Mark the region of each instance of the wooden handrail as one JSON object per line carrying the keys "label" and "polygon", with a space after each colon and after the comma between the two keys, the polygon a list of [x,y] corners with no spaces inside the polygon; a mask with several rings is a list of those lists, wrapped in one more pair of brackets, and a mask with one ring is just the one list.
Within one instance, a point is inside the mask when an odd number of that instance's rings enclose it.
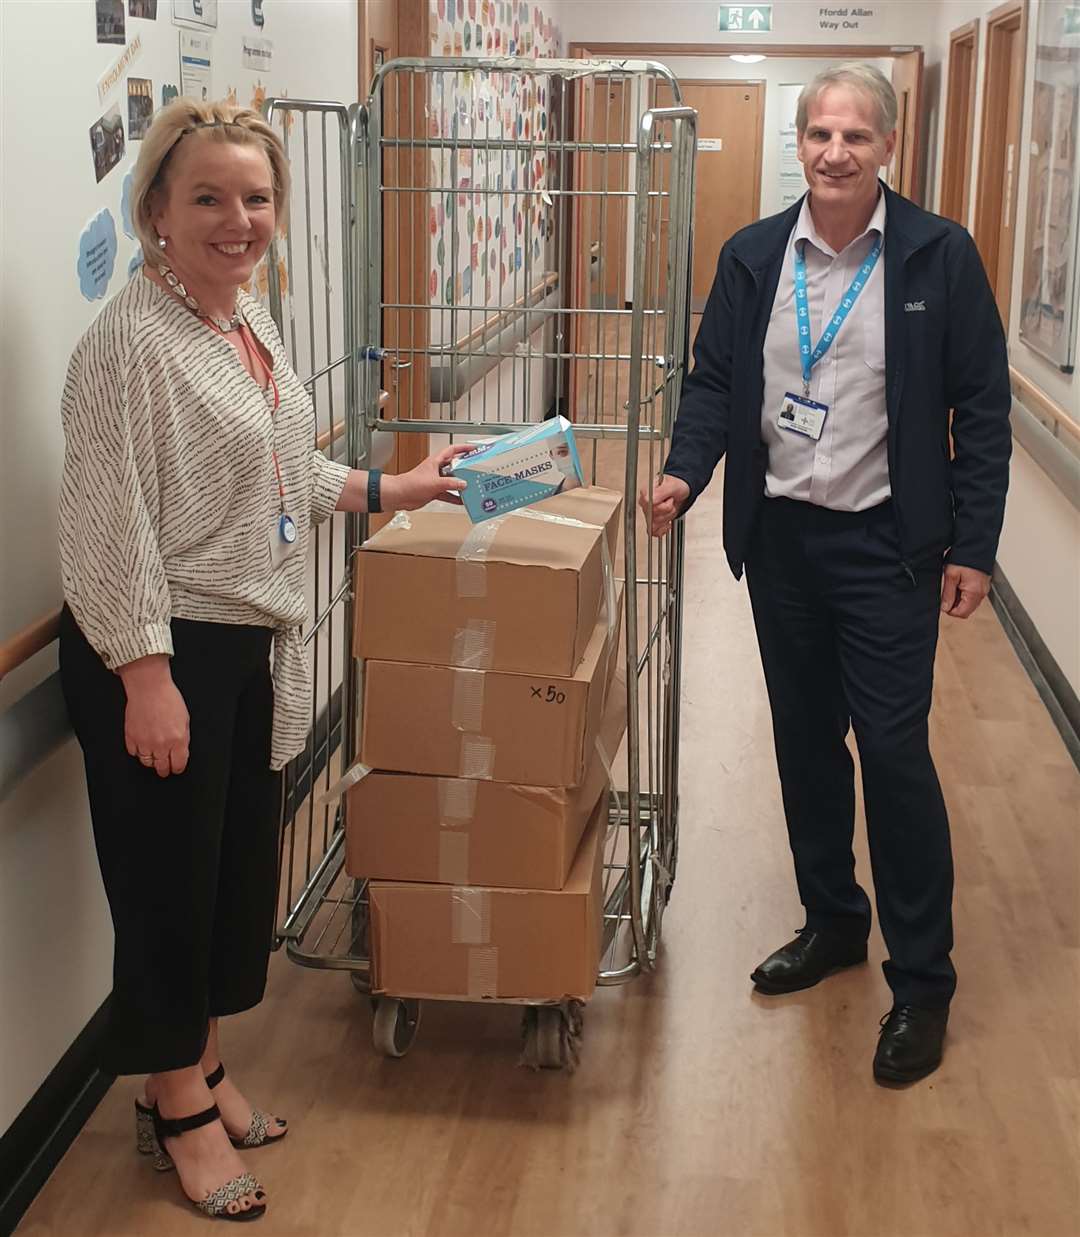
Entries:
{"label": "wooden handrail", "polygon": [[[323,450],[338,439],[345,433],[345,419],[340,419],[333,424],[331,428],[318,435],[316,443],[318,449]],[[390,398],[389,392],[380,390],[379,403],[380,410],[384,407]]]}
{"label": "wooden handrail", "polygon": [[[521,295],[514,303],[503,308],[453,345],[454,351],[459,351],[479,341],[502,321],[507,320],[516,312],[524,309],[527,303],[530,305],[541,299],[550,289],[558,284],[559,274],[555,271],[546,273],[544,278],[528,292]],[[458,306],[458,312],[468,311],[468,306]]]}
{"label": "wooden handrail", "polygon": [[36,620],[7,640],[0,644],[0,681],[13,670],[47,647],[59,636],[60,609],[56,609]]}
{"label": "wooden handrail", "polygon": [[1013,395],[1033,412],[1046,417],[1054,422],[1055,426],[1080,444],[1080,423],[1052,399],[1038,386],[1014,367],[1010,365],[1010,377]]}

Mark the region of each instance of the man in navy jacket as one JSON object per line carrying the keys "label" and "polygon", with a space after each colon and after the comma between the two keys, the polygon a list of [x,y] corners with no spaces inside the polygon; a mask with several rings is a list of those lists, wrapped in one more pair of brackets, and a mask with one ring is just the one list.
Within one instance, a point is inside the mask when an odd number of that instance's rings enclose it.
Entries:
{"label": "man in navy jacket", "polygon": [[663,476],[641,500],[653,533],[662,536],[703,490],[725,454],[724,545],[733,572],[746,572],[770,701],[785,814],[806,925],[795,939],[766,958],[751,975],[758,990],[775,995],[809,988],[836,970],[866,960],[871,911],[853,870],[854,777],[845,737],[853,727],[859,751],[878,913],[890,957],[883,968],[894,999],[874,1053],[874,1076],[889,1082],[914,1081],[938,1067],[956,975],[951,962],[953,873],[947,814],[927,740],[939,612],[966,619],[987,595],[1004,513],[1010,450],[1008,360],[1001,322],[979,257],[968,232],[893,193],[877,179],[895,147],[896,101],[890,84],[875,68],[852,64],[826,70],[801,92],[796,128],[809,192],[800,204],[737,232],[724,246],[699,331]]}

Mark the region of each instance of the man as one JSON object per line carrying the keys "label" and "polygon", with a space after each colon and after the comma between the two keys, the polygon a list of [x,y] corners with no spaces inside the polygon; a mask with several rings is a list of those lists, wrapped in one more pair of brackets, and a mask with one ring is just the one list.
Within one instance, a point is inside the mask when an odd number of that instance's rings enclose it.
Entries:
{"label": "man", "polygon": [[909,1083],[938,1068],[956,976],[950,959],[953,873],[947,814],[927,741],[939,609],[954,618],[970,617],[987,593],[1003,517],[1010,451],[1008,362],[1002,327],[975,245],[964,230],[893,193],[877,177],[894,153],[897,104],[891,85],[876,69],[852,63],[825,71],[802,91],[797,111],[798,151],[810,192],[788,211],[742,229],[725,244],[703,316],[664,474],[642,501],[653,535],[663,535],[701,493],[725,452],[724,545],[733,572],[745,568],[770,702],[785,814],[806,924],[796,938],[766,958],[751,975],[759,992],[781,994],[809,988],[835,971],[864,961],[872,911],[853,870],[854,780],[845,737],[851,725],[859,750],[878,915],[890,956],[883,969],[894,998],[873,1058],[876,1079]]}

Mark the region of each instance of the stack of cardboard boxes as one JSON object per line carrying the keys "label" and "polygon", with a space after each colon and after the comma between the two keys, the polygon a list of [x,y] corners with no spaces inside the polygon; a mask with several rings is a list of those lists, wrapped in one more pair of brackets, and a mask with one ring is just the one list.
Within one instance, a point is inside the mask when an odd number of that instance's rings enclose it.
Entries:
{"label": "stack of cardboard boxes", "polygon": [[589,996],[595,984],[601,937],[601,863],[607,819],[608,768],[625,730],[625,687],[617,675],[620,601],[612,574],[622,495],[588,487],[490,523],[473,526],[462,511],[440,506],[398,517],[368,541],[356,561],[355,652],[365,660],[361,763],[372,770],[349,790],[346,871],[370,878],[373,990],[400,996],[544,1001]]}

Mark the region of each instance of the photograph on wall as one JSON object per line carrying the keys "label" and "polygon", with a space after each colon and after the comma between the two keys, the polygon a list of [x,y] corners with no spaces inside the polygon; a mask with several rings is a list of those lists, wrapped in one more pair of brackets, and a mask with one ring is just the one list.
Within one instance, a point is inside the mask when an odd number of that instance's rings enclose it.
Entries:
{"label": "photograph on wall", "polygon": [[190,26],[196,28],[216,28],[218,24],[218,0],[173,0],[172,16],[174,24]]}
{"label": "photograph on wall", "polygon": [[212,100],[212,36],[181,30],[179,34],[180,52],[180,93],[184,96],[200,101]]}
{"label": "photograph on wall", "polygon": [[158,0],[128,0],[128,15],[133,18],[148,20],[157,20],[157,14]]}
{"label": "photograph on wall", "polygon": [[96,179],[99,183],[123,158],[125,151],[125,135],[123,123],[118,104],[114,104],[90,129],[90,140]]}
{"label": "photograph on wall", "polygon": [[153,91],[151,79],[129,77],[128,82],[128,136],[131,141],[143,139],[150,125],[153,114]]}
{"label": "photograph on wall", "polygon": [[1021,301],[1020,340],[1065,372],[1073,372],[1075,347],[1078,270],[1077,253],[1078,209],[1080,205],[1080,155],[1076,146],[1080,119],[1080,32],[1074,32],[1075,22],[1069,19],[1075,7],[1060,0],[1048,0],[1040,5],[1036,55]]}
{"label": "photograph on wall", "polygon": [[112,44],[123,45],[126,41],[126,28],[124,0],[96,0],[96,41],[100,44]]}

